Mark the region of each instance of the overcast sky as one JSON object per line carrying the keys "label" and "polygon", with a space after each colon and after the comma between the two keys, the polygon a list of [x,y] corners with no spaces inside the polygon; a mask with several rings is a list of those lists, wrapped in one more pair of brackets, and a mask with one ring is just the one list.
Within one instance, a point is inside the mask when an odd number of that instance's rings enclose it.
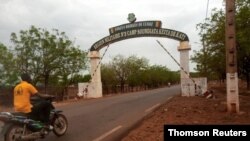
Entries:
{"label": "overcast sky", "polygon": [[[62,32],[66,32],[66,34],[71,40],[75,40],[75,44],[80,46],[81,50],[87,50],[97,41],[104,37],[109,35],[109,28],[123,24],[128,23],[127,18],[129,13],[134,13],[138,21],[154,20],[158,20],[162,21],[162,28],[166,28],[184,32],[189,36],[191,48],[190,55],[193,55],[193,51],[201,49],[201,45],[193,43],[200,40],[196,26],[199,23],[204,22],[206,16],[207,0],[0,0],[0,42],[7,46],[11,46],[10,39],[10,34],[13,32],[17,33],[21,30],[28,30],[31,25],[49,30],[55,28]],[[108,50],[102,61],[107,63],[113,57],[119,54],[126,56],[135,55],[149,59],[151,65],[155,64],[165,66],[173,70],[180,70],[179,66],[174,61],[157,43],[156,40],[159,40],[179,63],[179,53],[177,49],[179,42],[166,38],[144,37],[120,41],[110,45]],[[209,18],[212,8],[223,8],[223,0],[209,0],[208,16]],[[195,65],[190,62],[190,69],[192,72]],[[104,48],[99,52],[102,54],[106,48]]]}

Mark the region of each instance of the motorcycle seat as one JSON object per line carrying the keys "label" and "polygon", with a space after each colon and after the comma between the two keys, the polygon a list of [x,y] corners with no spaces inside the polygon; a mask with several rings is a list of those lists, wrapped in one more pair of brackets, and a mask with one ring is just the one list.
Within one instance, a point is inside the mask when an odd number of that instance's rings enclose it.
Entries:
{"label": "motorcycle seat", "polygon": [[19,116],[26,117],[27,119],[28,115],[26,113],[18,112],[11,112],[11,114],[13,114],[15,116]]}

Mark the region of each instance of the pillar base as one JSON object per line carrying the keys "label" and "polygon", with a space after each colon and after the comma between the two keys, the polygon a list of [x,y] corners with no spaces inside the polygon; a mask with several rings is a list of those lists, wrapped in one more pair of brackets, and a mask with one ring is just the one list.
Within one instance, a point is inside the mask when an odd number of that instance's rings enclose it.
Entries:
{"label": "pillar base", "polygon": [[103,97],[102,92],[102,83],[100,82],[91,82],[89,85],[88,89],[88,93],[86,97],[89,98],[98,98]]}
{"label": "pillar base", "polygon": [[228,112],[235,113],[239,113],[240,109],[239,111],[239,96],[238,92],[239,94],[238,85],[238,74],[236,73],[228,73],[226,74],[227,80],[227,106]]}
{"label": "pillar base", "polygon": [[[207,90],[207,78],[205,77],[202,77],[198,78],[192,78],[193,80],[192,80],[189,78],[185,78],[181,79],[181,95],[184,96],[194,96],[203,95]],[[193,82],[194,79],[195,83]]]}

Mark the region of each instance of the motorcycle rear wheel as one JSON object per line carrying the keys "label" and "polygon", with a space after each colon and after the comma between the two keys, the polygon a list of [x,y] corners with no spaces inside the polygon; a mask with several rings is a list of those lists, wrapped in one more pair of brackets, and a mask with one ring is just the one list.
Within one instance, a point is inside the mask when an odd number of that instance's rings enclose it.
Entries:
{"label": "motorcycle rear wheel", "polygon": [[68,122],[66,117],[62,114],[58,114],[56,118],[54,119],[52,123],[53,129],[53,133],[57,136],[61,136],[65,134],[68,128]]}
{"label": "motorcycle rear wheel", "polygon": [[[21,136],[25,134],[22,133],[24,132],[24,128],[22,126],[18,125],[14,125],[10,126],[5,135],[5,141],[19,141]],[[26,129],[26,133],[28,132]],[[33,141],[35,140],[31,140],[29,141]]]}

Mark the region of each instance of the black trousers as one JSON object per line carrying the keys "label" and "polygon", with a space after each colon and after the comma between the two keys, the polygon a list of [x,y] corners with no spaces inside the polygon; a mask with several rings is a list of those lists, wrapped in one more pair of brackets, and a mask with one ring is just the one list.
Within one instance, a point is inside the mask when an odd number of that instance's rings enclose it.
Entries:
{"label": "black trousers", "polygon": [[32,109],[30,110],[33,110],[29,113],[29,117],[34,120],[38,120],[46,124],[49,124],[49,120],[51,119],[49,119],[51,108],[52,110],[51,105],[51,103],[45,100],[38,100],[40,101],[36,101],[33,105]]}

